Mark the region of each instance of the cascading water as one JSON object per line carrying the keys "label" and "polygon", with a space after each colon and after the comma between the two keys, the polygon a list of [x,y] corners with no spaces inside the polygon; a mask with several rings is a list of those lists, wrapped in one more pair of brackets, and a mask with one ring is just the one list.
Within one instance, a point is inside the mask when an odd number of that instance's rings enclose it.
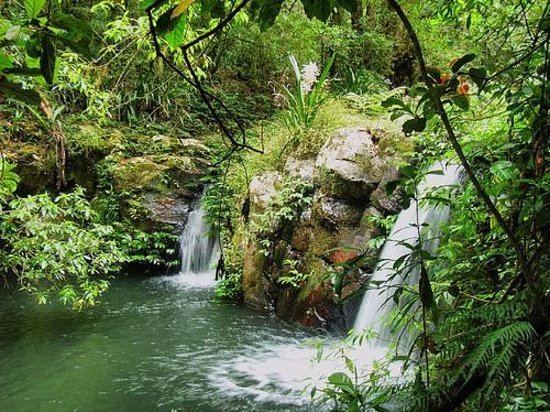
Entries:
{"label": "cascading water", "polygon": [[[241,353],[232,353],[222,360],[217,358],[216,365],[211,367],[208,374],[210,381],[221,393],[239,398],[250,398],[256,401],[284,405],[298,405],[302,408],[309,404],[309,397],[301,391],[308,386],[323,387],[329,375],[337,371],[348,372],[345,360],[341,355],[342,341],[336,337],[319,337],[325,350],[320,359],[317,346],[303,338],[277,339],[271,336],[267,336],[252,345],[243,349]],[[448,207],[434,207],[418,206],[412,201],[410,206],[399,214],[390,235],[381,252],[379,262],[372,276],[373,281],[387,281],[393,274],[393,261],[410,253],[410,248],[401,243],[418,244],[417,222],[421,228],[432,230],[429,237],[437,239],[437,227],[447,220],[449,213]],[[373,289],[366,292],[355,322],[355,329],[373,328],[378,334],[378,339],[360,347],[346,347],[345,352],[361,370],[368,370],[374,361],[382,359],[389,350],[386,340],[390,336],[383,323],[383,319],[391,307],[386,303],[394,286],[403,282],[414,283],[417,279],[417,274],[409,272],[407,280],[395,275],[389,286],[391,291]],[[208,226],[204,219],[204,210],[199,207],[192,211],[180,239],[181,245],[182,269],[177,282],[196,287],[201,278],[207,279],[207,287],[215,281],[210,265],[217,256],[217,243],[207,236]],[[431,173],[418,185],[418,192],[424,194],[426,190],[459,184],[462,178],[462,170],[458,165],[437,163],[430,168]],[[438,242],[433,240],[423,242],[424,249],[434,251]],[[390,371],[397,379],[400,375],[400,366],[394,362]]]}
{"label": "cascading water", "polygon": [[205,211],[202,205],[202,196],[197,202],[189,214],[186,224],[179,238],[181,264],[179,273],[174,276],[161,277],[162,280],[192,288],[208,288],[215,286],[215,266],[220,254],[218,238],[211,233],[210,227],[205,217]]}
{"label": "cascading water", "polygon": [[199,206],[190,212],[185,227],[180,236],[179,240],[180,246],[181,267],[180,274],[197,274],[212,273],[212,267],[219,255],[218,242],[215,236],[211,236],[210,227],[205,218],[205,212],[199,201]]}
{"label": "cascading water", "polygon": [[[409,264],[408,257],[411,252],[410,246],[418,246],[419,238],[419,228],[423,231],[428,230],[431,234],[421,237],[428,239],[422,243],[423,249],[429,252],[434,252],[438,244],[438,228],[448,220],[449,212],[448,206],[421,206],[413,199],[408,207],[399,214],[390,234],[383,247],[379,257],[379,261],[372,275],[371,283],[382,285],[380,289],[375,288],[367,290],[364,295],[353,327],[357,331],[368,329],[374,330],[378,337],[373,346],[382,349],[386,347],[390,332],[383,322],[386,316],[391,309],[392,297],[397,285],[404,282],[413,283],[418,280],[418,264],[406,274],[406,279],[400,274],[391,278],[395,274],[393,266],[396,261],[401,258],[406,261],[399,267],[414,266]],[[463,168],[458,165],[438,162],[431,166],[429,172],[418,186],[417,191],[421,199],[430,190],[459,184],[463,176]]]}

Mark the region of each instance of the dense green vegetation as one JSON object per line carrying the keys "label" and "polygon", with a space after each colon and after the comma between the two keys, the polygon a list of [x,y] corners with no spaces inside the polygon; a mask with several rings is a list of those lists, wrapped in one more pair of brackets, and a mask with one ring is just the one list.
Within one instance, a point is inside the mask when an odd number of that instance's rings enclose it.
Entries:
{"label": "dense green vegetation", "polygon": [[[333,250],[333,231],[313,225],[310,243],[291,256],[280,250],[313,202],[315,185],[333,193],[347,190],[328,171],[309,182],[290,176],[286,162],[314,160],[337,130],[344,128],[368,129],[376,135],[376,157],[400,170],[385,186],[387,196],[397,196],[402,208],[418,197],[416,187],[437,159],[462,164],[466,178],[463,186],[435,190],[424,202],[449,206],[451,214],[434,253],[426,253],[421,242],[410,246],[412,261],[419,269],[419,281],[396,288],[391,297],[397,305],[386,321],[394,328],[393,357],[373,370],[363,371],[350,361],[348,373],[331,374],[326,387],[316,393],[338,410],[544,410],[548,409],[549,345],[548,207],[550,180],[545,164],[548,155],[550,2],[529,0],[478,1],[312,0],[197,0],[124,2],[96,1],[85,4],[64,1],[26,0],[0,3],[0,270],[4,283],[35,295],[39,303],[58,301],[77,310],[96,304],[108,287],[108,279],[124,268],[164,270],[175,262],[175,226],[153,219],[158,203],[168,208],[198,196],[204,183],[210,186],[203,200],[212,229],[219,234],[222,251],[216,297],[222,301],[243,301],[253,286],[242,273],[252,267],[278,268],[277,287],[303,303],[328,284],[331,289],[329,298],[340,310],[358,271],[370,267],[395,218],[395,212],[360,216],[360,227],[377,229],[367,244]],[[274,176],[276,193],[260,208],[251,195],[251,181],[267,172]],[[403,363],[409,380],[397,383],[388,376],[393,362]],[[353,332],[349,342],[356,345],[373,334],[369,330]],[[409,272],[406,261],[395,262],[395,275]],[[368,172],[377,168],[369,157],[360,166]],[[401,343],[403,328],[412,339],[405,349]],[[260,245],[251,254],[244,245]]]}

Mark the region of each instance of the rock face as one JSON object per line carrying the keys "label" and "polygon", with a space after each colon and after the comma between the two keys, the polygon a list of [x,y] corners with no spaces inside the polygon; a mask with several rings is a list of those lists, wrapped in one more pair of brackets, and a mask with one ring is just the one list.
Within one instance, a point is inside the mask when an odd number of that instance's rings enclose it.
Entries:
{"label": "rock face", "polygon": [[358,129],[343,129],[335,134],[324,144],[316,160],[315,169],[315,179],[325,192],[339,198],[361,200],[365,200],[379,183],[387,165],[386,160],[379,156],[378,149],[372,139],[372,135],[368,130]]}
{"label": "rock face", "polygon": [[176,197],[175,195],[166,195],[151,193],[144,193],[141,198],[141,203],[143,207],[147,212],[147,220],[151,229],[159,225],[167,225],[174,228],[175,233],[180,233],[184,226],[190,211],[190,200],[187,198]]}
{"label": "rock face", "polygon": [[[269,239],[259,238],[249,231],[243,244],[244,256],[242,285],[245,303],[255,308],[273,311],[283,319],[296,320],[308,326],[343,326],[342,301],[360,288],[374,264],[377,252],[368,248],[369,241],[380,233],[376,221],[388,214],[398,212],[398,196],[386,196],[385,184],[398,177],[397,170],[391,163],[392,158],[387,151],[380,148],[379,139],[368,130],[347,128],[339,131],[326,141],[317,157],[303,160],[290,157],[285,163],[284,172],[265,172],[253,178],[250,184],[250,210],[260,214],[269,210],[270,201],[277,192],[286,177],[299,178],[314,185],[311,206],[300,212],[299,217],[290,222],[274,222]],[[326,273],[341,271],[340,263],[361,259],[361,264],[354,270],[346,274],[342,288],[336,292]],[[293,284],[280,282],[290,276],[299,276]]]}
{"label": "rock face", "polygon": [[389,181],[396,180],[399,176],[397,169],[394,167],[389,167],[385,172],[378,186],[371,196],[371,201],[374,207],[387,214],[395,214],[400,210],[399,197],[400,192],[398,190],[393,194],[389,196],[386,193],[386,185]]}
{"label": "rock face", "polygon": [[289,157],[285,164],[285,170],[289,176],[296,177],[301,179],[308,183],[313,183],[314,178],[315,166],[315,159],[307,159],[303,160]]}
{"label": "rock face", "polygon": [[260,175],[253,177],[250,183],[249,189],[251,205],[251,209],[255,214],[263,210],[268,206],[269,202],[276,193],[277,191],[277,186],[282,182],[283,178],[281,174],[277,172],[267,172]]}
{"label": "rock face", "polygon": [[319,220],[330,227],[344,227],[355,226],[360,222],[363,212],[362,208],[353,204],[346,203],[345,201],[326,196],[321,195],[314,201],[314,212]]}
{"label": "rock face", "polygon": [[157,154],[123,158],[117,158],[112,170],[112,176],[115,188],[118,192],[127,194],[123,201],[123,211],[129,215],[141,229],[151,231],[169,228],[175,234],[179,233],[185,224],[191,205],[196,199],[200,193],[200,178],[204,169],[205,162],[202,158],[180,154]]}

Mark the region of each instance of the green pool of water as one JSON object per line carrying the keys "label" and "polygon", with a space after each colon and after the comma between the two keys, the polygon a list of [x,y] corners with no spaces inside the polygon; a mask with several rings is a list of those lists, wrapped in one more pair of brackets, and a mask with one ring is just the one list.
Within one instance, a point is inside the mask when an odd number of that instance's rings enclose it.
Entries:
{"label": "green pool of water", "polygon": [[[279,356],[290,348],[296,348],[312,333],[242,307],[213,303],[211,288],[191,288],[181,276],[167,278],[143,279],[128,278],[115,280],[100,306],[81,313],[74,313],[58,305],[39,306],[25,294],[11,290],[0,290],[0,411],[206,411],[290,411],[310,409],[307,399],[300,391],[305,385],[296,380],[303,365],[294,365],[292,354],[281,363]],[[291,377],[281,385],[279,375]],[[297,358],[305,356],[297,352]]]}

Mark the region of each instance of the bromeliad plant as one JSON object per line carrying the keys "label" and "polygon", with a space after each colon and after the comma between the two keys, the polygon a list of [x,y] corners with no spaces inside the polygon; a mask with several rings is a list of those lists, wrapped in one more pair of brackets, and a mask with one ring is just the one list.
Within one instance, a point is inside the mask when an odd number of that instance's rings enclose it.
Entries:
{"label": "bromeliad plant", "polygon": [[290,130],[303,129],[309,129],[311,126],[321,105],[327,97],[325,91],[328,80],[330,69],[334,61],[334,56],[329,59],[321,73],[317,64],[313,62],[303,65],[301,69],[295,57],[291,55],[289,58],[294,72],[295,80],[295,86],[293,90],[283,85],[283,96],[288,107],[284,114],[284,120],[286,125]]}

